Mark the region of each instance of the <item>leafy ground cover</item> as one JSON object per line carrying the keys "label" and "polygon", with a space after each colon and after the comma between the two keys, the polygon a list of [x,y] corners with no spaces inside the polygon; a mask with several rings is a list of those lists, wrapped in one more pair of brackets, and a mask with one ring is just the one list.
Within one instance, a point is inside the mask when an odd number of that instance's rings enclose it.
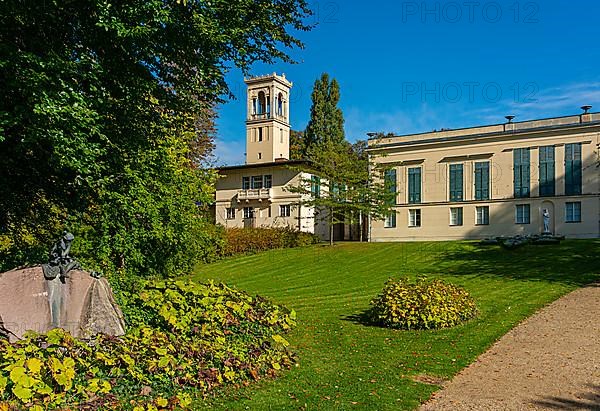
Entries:
{"label": "leafy ground cover", "polygon": [[[299,364],[276,380],[264,380],[240,390],[229,390],[199,406],[210,406],[215,409],[290,410],[338,409],[383,410],[414,409],[440,387],[423,381],[433,382],[449,378],[471,362],[510,329],[543,306],[578,287],[600,279],[600,240],[564,241],[560,246],[527,246],[514,250],[505,250],[497,246],[481,247],[469,242],[378,244],[341,244],[333,247],[319,246],[272,251],[256,255],[230,259],[213,264],[200,266],[194,278],[201,281],[211,278],[231,284],[241,289],[267,296],[277,303],[296,310],[298,326],[286,337],[298,355]],[[419,275],[426,275],[462,286],[475,298],[479,311],[477,318],[457,327],[434,331],[400,331],[365,325],[362,320],[372,298],[378,294],[388,278],[404,276],[414,279]]]}
{"label": "leafy ground cover", "polygon": [[138,328],[130,328],[125,336],[119,338],[100,335],[88,343],[75,339],[64,330],[56,329],[44,334],[31,333],[13,344],[0,337],[0,410],[29,409],[36,411],[55,409],[156,411],[160,410],[189,409],[193,397],[201,397],[217,387],[229,384],[248,385],[254,380],[275,375],[282,370],[290,368],[294,362],[293,354],[286,348],[289,344],[282,335],[295,325],[295,314],[260,297],[252,297],[241,291],[211,282],[204,284],[182,281],[150,282],[137,293],[129,296],[129,303],[123,307],[126,314]]}

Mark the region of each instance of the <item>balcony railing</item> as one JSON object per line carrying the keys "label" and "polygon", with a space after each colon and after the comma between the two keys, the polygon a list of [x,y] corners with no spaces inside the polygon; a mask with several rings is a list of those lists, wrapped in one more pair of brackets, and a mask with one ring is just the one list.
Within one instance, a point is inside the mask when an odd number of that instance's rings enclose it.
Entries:
{"label": "balcony railing", "polygon": [[238,200],[241,201],[259,200],[259,201],[271,199],[271,189],[250,189],[248,190],[240,190],[238,193]]}
{"label": "balcony railing", "polygon": [[274,118],[276,119],[285,120],[285,116],[283,114],[275,113],[263,113],[259,114],[257,113],[255,114],[251,114],[250,117],[251,120],[265,120]]}

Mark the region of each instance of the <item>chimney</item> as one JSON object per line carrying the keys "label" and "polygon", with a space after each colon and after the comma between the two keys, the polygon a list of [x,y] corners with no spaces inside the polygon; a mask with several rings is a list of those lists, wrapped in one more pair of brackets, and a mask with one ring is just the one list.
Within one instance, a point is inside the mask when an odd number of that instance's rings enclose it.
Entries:
{"label": "chimney", "polygon": [[505,132],[510,131],[514,131],[515,129],[515,124],[512,122],[513,120],[516,116],[512,115],[508,115],[504,117],[507,121],[508,122],[504,124],[504,130]]}
{"label": "chimney", "polygon": [[590,105],[585,105],[580,108],[584,111],[580,116],[580,123],[589,122],[592,120],[592,116],[589,112],[589,110],[593,107]]}

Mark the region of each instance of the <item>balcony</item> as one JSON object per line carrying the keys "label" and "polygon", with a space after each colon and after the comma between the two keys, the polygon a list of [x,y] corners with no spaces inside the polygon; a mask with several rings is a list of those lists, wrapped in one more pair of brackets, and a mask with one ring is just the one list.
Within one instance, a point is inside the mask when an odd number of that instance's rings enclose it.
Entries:
{"label": "balcony", "polygon": [[270,200],[272,196],[271,189],[267,188],[268,189],[256,189],[242,190],[238,191],[237,198],[239,202],[244,201],[248,202],[254,200],[262,201],[265,200]]}
{"label": "balcony", "polygon": [[281,121],[286,121],[286,116],[282,113],[256,113],[250,115],[250,120],[262,120],[277,119]]}

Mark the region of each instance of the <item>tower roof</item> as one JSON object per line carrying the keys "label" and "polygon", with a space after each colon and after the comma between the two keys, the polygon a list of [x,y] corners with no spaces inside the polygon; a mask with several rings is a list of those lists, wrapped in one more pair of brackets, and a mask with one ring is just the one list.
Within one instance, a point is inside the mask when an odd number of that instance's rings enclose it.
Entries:
{"label": "tower roof", "polygon": [[289,88],[293,87],[293,83],[287,80],[285,74],[279,75],[275,72],[267,75],[254,76],[246,77],[243,81],[248,85],[256,83],[262,83],[270,81],[277,81]]}

